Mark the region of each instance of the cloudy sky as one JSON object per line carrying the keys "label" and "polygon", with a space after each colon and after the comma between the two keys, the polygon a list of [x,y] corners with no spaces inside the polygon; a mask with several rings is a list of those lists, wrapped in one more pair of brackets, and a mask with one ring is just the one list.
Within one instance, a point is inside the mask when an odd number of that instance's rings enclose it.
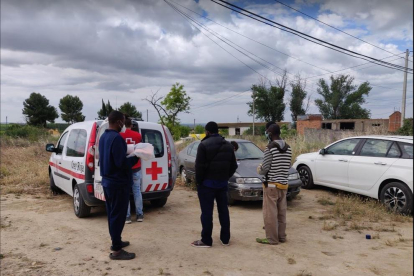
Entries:
{"label": "cloudy sky", "polygon": [[[274,81],[285,67],[291,79],[297,72],[307,79],[307,90],[314,100],[318,98],[316,81],[320,78],[328,78],[332,72],[337,71],[354,76],[356,84],[369,80],[373,87],[365,106],[371,110],[372,118],[387,118],[393,111],[401,108],[403,72],[371,64],[345,69],[368,62],[363,60],[344,55],[234,13],[208,0],[169,0],[181,5],[173,4],[180,10],[207,28],[199,30],[163,0],[124,0],[120,1],[100,0],[77,1],[71,0],[1,0],[1,121],[25,122],[22,114],[23,102],[34,91],[47,97],[52,105],[58,108],[59,99],[68,94],[79,96],[84,104],[83,112],[87,119],[94,119],[103,99],[118,107],[126,101],[133,102],[145,117],[148,108],[150,121],[158,121],[157,112],[143,99],[157,91],[161,95],[167,94],[174,82],[182,83],[191,98],[191,114],[180,114],[181,123],[216,121],[223,122],[251,121],[246,103],[251,97],[250,87],[264,77]],[[295,29],[357,52],[404,66],[404,60],[393,54],[403,57],[406,49],[413,50],[413,0],[347,0],[280,0],[303,12],[379,47],[374,47],[313,20],[272,0],[250,0],[240,1],[230,0],[230,2]],[[413,116],[413,75],[408,74],[407,105],[407,116]],[[222,40],[236,47],[242,47],[259,58],[266,68],[232,48]],[[318,113],[318,109],[311,103],[309,113]],[[284,120],[292,120],[287,107]],[[409,67],[413,66],[411,51]],[[284,101],[289,100],[288,92]],[[221,40],[211,34],[219,36]]]}

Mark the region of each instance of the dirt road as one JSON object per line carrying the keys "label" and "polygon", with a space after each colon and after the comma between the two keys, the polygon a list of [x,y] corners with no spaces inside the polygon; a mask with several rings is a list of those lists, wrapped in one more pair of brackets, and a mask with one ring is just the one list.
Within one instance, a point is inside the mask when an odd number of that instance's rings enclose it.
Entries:
{"label": "dirt road", "polygon": [[347,231],[342,227],[327,231],[322,229],[327,222],[320,219],[331,206],[323,206],[316,200],[330,193],[324,190],[302,191],[300,199],[289,202],[288,213],[288,242],[277,246],[261,245],[255,242],[255,237],[264,237],[261,207],[261,203],[244,203],[231,207],[231,223],[232,235],[230,247],[224,247],[219,242],[219,229],[217,216],[215,216],[214,241],[213,247],[208,249],[191,248],[190,243],[200,237],[199,208],[196,193],[182,187],[176,187],[164,208],[157,209],[145,206],[145,221],[125,226],[123,238],[132,242],[127,249],[138,254],[134,261],[112,261],[108,258],[110,242],[104,208],[95,208],[91,217],[84,219],[78,219],[73,215],[71,197],[64,195],[55,197],[6,195],[1,197],[1,275],[217,275],[235,276],[250,275],[413,275],[413,228],[412,219],[408,222],[397,222],[393,225],[380,225],[383,229],[375,239],[367,240],[365,234],[376,234],[371,230]]}

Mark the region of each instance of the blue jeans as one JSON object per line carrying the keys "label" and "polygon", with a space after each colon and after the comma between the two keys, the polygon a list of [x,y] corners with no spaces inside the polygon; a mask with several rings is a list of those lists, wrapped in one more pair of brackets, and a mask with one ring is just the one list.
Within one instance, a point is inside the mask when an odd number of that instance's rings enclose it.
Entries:
{"label": "blue jeans", "polygon": [[[133,183],[132,190],[134,198],[134,200],[136,208],[136,215],[143,215],[143,203],[141,191],[141,180],[142,182],[141,175],[141,171],[139,171],[134,173],[133,174]],[[130,203],[128,204],[127,217],[131,217],[130,207]]]}

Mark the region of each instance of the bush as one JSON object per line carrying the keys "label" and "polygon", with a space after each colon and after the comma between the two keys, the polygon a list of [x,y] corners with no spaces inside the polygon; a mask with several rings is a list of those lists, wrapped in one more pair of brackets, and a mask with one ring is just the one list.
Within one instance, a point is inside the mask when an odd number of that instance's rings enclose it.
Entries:
{"label": "bush", "polygon": [[402,135],[409,136],[413,136],[413,118],[407,118],[409,119],[405,119],[404,122],[403,126],[398,130],[397,129],[397,134]]}
{"label": "bush", "polygon": [[[255,135],[264,135],[265,131],[265,126],[255,126]],[[244,134],[242,135],[253,135],[253,127],[249,127],[249,129],[248,129],[242,133]]]}
{"label": "bush", "polygon": [[46,138],[50,135],[47,130],[42,128],[26,125],[22,125],[12,124],[5,130],[4,135],[9,137],[12,138],[23,138],[33,142],[33,141],[37,141],[42,138]]}
{"label": "bush", "polygon": [[205,129],[204,126],[200,125],[196,125],[194,130],[195,134],[203,134],[205,133]]}

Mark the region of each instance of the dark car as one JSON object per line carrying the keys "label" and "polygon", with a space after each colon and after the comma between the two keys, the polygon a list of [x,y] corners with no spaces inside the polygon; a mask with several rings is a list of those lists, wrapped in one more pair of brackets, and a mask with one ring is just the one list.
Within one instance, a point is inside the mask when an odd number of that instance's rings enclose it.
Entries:
{"label": "dark car", "polygon": [[[238,142],[239,148],[236,153],[238,168],[235,174],[229,179],[229,204],[234,204],[236,200],[245,201],[255,201],[263,199],[262,182],[263,184],[263,176],[258,174],[256,169],[263,160],[264,154],[262,150],[250,141],[237,139],[230,140]],[[195,141],[182,150],[178,155],[179,172],[181,173],[181,180],[186,183],[191,181],[195,181],[195,162],[197,151],[200,141]],[[288,199],[294,198],[300,191],[302,183],[298,173],[294,168],[290,168],[289,174],[289,188],[287,194]]]}

